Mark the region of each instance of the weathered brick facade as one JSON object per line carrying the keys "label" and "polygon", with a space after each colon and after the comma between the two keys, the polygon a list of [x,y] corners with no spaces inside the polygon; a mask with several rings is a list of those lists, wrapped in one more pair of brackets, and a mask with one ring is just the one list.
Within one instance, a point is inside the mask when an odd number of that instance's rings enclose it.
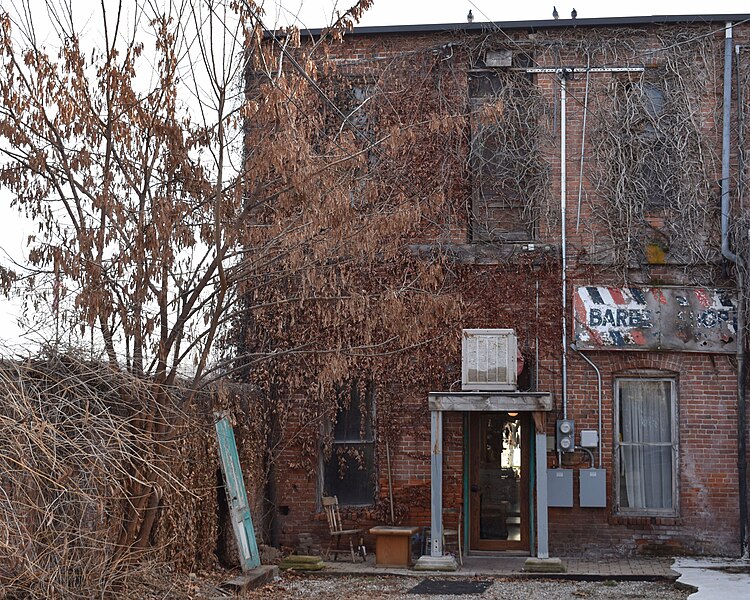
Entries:
{"label": "weathered brick facade", "polygon": [[[573,342],[572,300],[577,286],[633,286],[736,287],[732,267],[721,258],[718,234],[723,52],[724,33],[722,19],[667,22],[633,19],[616,22],[538,23],[519,28],[480,26],[357,30],[327,50],[343,74],[378,78],[397,56],[431,52],[449,65],[460,86],[466,86],[474,60],[492,50],[532,55],[534,68],[577,67],[574,77],[566,82],[567,323],[568,343]],[[661,553],[732,554],[739,553],[738,424],[737,361],[732,353],[619,350],[603,349],[585,353],[601,370],[603,389],[602,467],[607,470],[607,508],[578,507],[579,468],[588,466],[589,458],[581,452],[563,456],[563,466],[574,468],[574,507],[549,509],[549,551],[555,555]],[[707,176],[706,230],[702,260],[689,257],[675,244],[654,259],[650,233],[634,242],[640,247],[618,265],[615,255],[622,242],[611,229],[625,227],[597,177],[596,133],[617,127],[616,116],[597,95],[644,74],[591,71],[588,77],[582,67],[642,67],[654,73],[675,61],[673,50],[685,46],[700,59],[700,98],[694,98],[697,112],[688,116],[700,132]],[[500,241],[471,244],[469,212],[459,213],[441,229],[442,243],[451,242],[465,275],[467,297],[481,289],[464,323],[465,328],[514,327],[526,357],[537,357],[535,389],[552,392],[556,406],[547,419],[547,435],[554,436],[554,421],[562,416],[561,269],[561,172],[560,145],[561,103],[559,73],[535,72],[532,81],[547,108],[542,126],[549,135],[541,142],[548,184],[547,193],[536,201],[535,239],[509,244]],[[676,386],[678,444],[676,516],[618,515],[614,487],[615,377],[645,373],[671,378]],[[344,508],[348,522],[364,527],[384,522],[388,504],[388,451],[394,499],[400,522],[426,526],[430,519],[430,418],[426,388],[407,393],[410,404],[398,414],[400,438],[387,449],[381,438],[376,445],[377,503],[372,506]],[[299,532],[312,532],[324,545],[329,540],[320,507],[321,473],[289,466],[298,462],[299,452],[292,435],[280,459],[278,488],[282,544],[295,547]],[[577,429],[597,429],[597,380],[593,369],[572,350],[568,351],[567,417],[575,420]],[[444,506],[465,506],[464,481],[466,418],[461,412],[444,414]],[[460,373],[460,344],[442,385],[447,390]],[[666,213],[657,207],[647,216],[657,237]],[[733,30],[737,45],[750,41],[750,26],[744,23]],[[469,203],[471,176],[467,168],[466,181],[457,182]],[[590,111],[583,150],[584,105]],[[732,151],[733,191],[736,182],[737,154]],[[502,291],[509,280],[514,281],[512,294]],[[558,460],[552,451],[547,457],[550,467]],[[301,424],[289,423],[289,433]],[[697,77],[687,71],[676,76]]]}

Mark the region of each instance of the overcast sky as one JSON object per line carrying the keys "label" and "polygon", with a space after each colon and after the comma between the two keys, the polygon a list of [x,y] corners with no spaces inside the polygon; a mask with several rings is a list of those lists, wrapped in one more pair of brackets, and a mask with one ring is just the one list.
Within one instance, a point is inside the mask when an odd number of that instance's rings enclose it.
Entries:
{"label": "overcast sky", "polygon": [[[651,1],[631,0],[616,2],[565,0],[566,4],[558,0],[545,1],[533,0],[511,2],[495,0],[375,0],[372,8],[362,20],[361,26],[398,25],[429,23],[465,23],[467,14],[471,9],[477,22],[496,21],[540,20],[551,19],[554,3],[562,19],[568,18],[573,7],[577,9],[579,19],[600,17],[705,14],[735,14],[750,13],[750,0],[716,0],[712,2],[682,1]],[[268,27],[276,27],[295,23],[301,27],[316,28],[329,23],[336,10],[344,11],[352,4],[351,0],[337,2],[333,0],[264,0],[263,5],[266,13],[265,20]],[[8,265],[8,255],[19,261],[24,254],[24,241],[32,229],[8,205],[10,196],[0,190],[0,262]],[[16,340],[18,333],[16,323],[19,311],[18,304],[0,297],[0,340]],[[101,0],[71,0],[75,10],[82,14],[98,12]],[[23,0],[0,0],[0,6],[18,6]],[[42,5],[42,0],[32,0],[32,4]],[[105,4],[114,4],[114,0],[104,0]]]}

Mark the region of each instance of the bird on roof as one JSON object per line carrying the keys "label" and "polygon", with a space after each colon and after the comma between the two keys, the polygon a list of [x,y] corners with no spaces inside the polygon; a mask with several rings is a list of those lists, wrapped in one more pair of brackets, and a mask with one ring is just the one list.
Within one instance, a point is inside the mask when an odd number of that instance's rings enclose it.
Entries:
{"label": "bird on roof", "polygon": [[556,6],[553,6],[553,11],[552,15],[555,20],[559,19],[559,14],[556,8]]}
{"label": "bird on roof", "polygon": [[571,17],[572,19],[576,19],[577,17],[577,12],[575,8],[573,8],[573,10],[571,12]]}
{"label": "bird on roof", "polygon": [[467,21],[470,23],[472,23],[474,19],[474,16],[472,10],[470,9],[467,15]]}

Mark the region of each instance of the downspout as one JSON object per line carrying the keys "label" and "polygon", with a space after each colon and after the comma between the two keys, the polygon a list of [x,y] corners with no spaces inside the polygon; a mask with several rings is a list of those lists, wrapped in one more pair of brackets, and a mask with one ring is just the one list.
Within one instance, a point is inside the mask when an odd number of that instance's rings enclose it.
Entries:
{"label": "downspout", "polygon": [[[745,534],[741,541],[742,556],[746,558],[750,557],[750,526],[748,522],[747,458],[747,438],[746,395],[747,365],[744,352],[745,328],[745,310],[746,304],[744,264],[740,264],[738,270],[738,287],[740,292],[738,318],[738,328],[739,332],[737,360],[738,372],[738,433],[738,451],[739,455],[738,468],[742,474],[739,482],[740,492],[740,512],[741,532]],[[741,46],[735,46],[737,61],[736,71],[737,79],[738,142],[738,197],[740,211],[744,210],[744,184],[743,175],[745,167],[744,140],[744,108],[740,72],[740,56]],[[750,245],[750,229],[747,241]]]}
{"label": "downspout", "polygon": [[745,368],[744,345],[744,290],[743,265],[741,259],[730,249],[729,236],[729,227],[730,207],[729,202],[730,164],[731,114],[731,101],[733,38],[732,23],[727,21],[725,31],[723,97],[722,165],[721,194],[721,248],[723,257],[735,264],[739,293],[737,325],[737,354],[738,418],[738,472],[740,535],[740,555],[748,556],[747,469],[746,445]]}
{"label": "downspout", "polygon": [[[598,468],[602,469],[602,446],[603,442],[602,437],[602,377],[599,369],[582,351],[577,348],[575,344],[571,344],[571,348],[579,354],[595,371],[597,375],[598,387],[598,403],[597,407],[598,417]],[[592,458],[592,467],[593,465],[593,456]]]}
{"label": "downspout", "polygon": [[744,333],[745,325],[745,317],[744,308],[745,304],[744,281],[742,266],[738,265],[737,270],[737,278],[739,290],[739,295],[737,319],[737,355],[738,399],[738,467],[739,479],[738,483],[740,508],[740,555],[746,558],[750,557],[750,547],[748,542],[750,535],[748,528],[748,495],[747,472],[747,439],[746,431],[747,427],[746,408],[746,372],[747,368],[744,351],[745,337]]}

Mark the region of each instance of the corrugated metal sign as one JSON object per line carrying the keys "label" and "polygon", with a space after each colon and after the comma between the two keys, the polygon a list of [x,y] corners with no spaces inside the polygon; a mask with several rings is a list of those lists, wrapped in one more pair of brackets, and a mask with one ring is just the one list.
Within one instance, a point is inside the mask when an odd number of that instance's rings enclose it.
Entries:
{"label": "corrugated metal sign", "polygon": [[723,353],[734,353],[736,349],[737,310],[732,291],[718,289],[661,287],[656,288],[620,288],[592,286],[577,288],[574,300],[575,340],[580,349],[659,350]]}

